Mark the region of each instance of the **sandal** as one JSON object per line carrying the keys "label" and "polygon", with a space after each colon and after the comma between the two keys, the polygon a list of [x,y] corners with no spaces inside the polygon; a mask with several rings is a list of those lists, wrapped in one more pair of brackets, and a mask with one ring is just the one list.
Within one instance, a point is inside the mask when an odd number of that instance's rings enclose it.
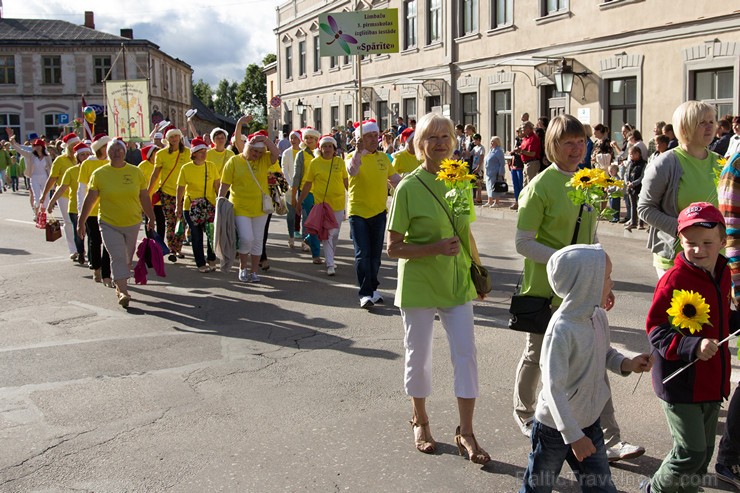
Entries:
{"label": "sandal", "polygon": [[211,272],[211,268],[205,265],[197,268],[197,270],[201,273],[207,273]]}
{"label": "sandal", "polygon": [[102,278],[102,282],[105,287],[107,287],[111,288],[115,287],[113,282],[111,278]]}
{"label": "sandal", "polygon": [[264,271],[266,271],[270,269],[269,261],[267,259],[265,260],[260,262],[259,264],[260,268]]}
{"label": "sandal", "polygon": [[[411,420],[410,423],[414,434],[415,446],[418,451],[428,454],[433,454],[436,450],[436,443],[432,437],[429,427],[429,422],[422,423],[418,423],[414,420]],[[421,432],[417,436],[417,427]]]}
{"label": "sandal", "polygon": [[128,308],[129,307],[129,303],[131,299],[130,295],[126,293],[119,292],[117,295],[119,305],[124,308]]}
{"label": "sandal", "polygon": [[314,257],[312,260],[313,264],[323,264],[324,262],[322,258],[318,257]]}
{"label": "sandal", "polygon": [[93,280],[97,283],[101,283],[102,281],[101,273],[101,269],[95,269],[93,275]]}
{"label": "sandal", "polygon": [[[475,437],[474,434],[464,435],[460,435],[460,427],[458,426],[456,430],[455,441],[461,456],[465,456],[466,452],[470,461],[477,464],[487,464],[491,459],[489,454],[479,446]],[[472,441],[472,447],[469,445]],[[465,443],[463,443],[463,439],[465,439]]]}

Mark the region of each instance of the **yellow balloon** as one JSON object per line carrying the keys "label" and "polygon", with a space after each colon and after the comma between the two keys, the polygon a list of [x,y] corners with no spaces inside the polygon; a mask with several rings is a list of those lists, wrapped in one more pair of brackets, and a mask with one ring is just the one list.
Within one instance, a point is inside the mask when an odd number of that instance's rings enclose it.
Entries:
{"label": "yellow balloon", "polygon": [[91,124],[95,123],[96,118],[96,114],[94,109],[93,108],[88,106],[83,109],[83,114],[85,118],[86,121]]}

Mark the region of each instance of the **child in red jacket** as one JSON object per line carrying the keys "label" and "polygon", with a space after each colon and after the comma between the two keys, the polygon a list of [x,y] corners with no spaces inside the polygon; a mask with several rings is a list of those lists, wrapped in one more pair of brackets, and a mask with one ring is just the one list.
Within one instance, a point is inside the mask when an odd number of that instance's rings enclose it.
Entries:
{"label": "child in red jacket", "polygon": [[[680,491],[697,492],[713,453],[716,429],[721,401],[729,395],[731,363],[727,342],[718,347],[718,342],[730,334],[730,274],[726,258],[719,253],[726,241],[725,222],[719,210],[710,203],[692,203],[678,215],[678,234],[683,250],[676,258],[674,266],[658,282],[646,323],[649,340],[656,352],[652,376],[654,390],[660,399],[674,442],[673,448],[651,480],[641,485],[641,491],[659,493]],[[688,300],[678,303],[680,297],[675,290],[693,291],[702,297],[708,306],[708,322],[702,322],[703,309],[700,302]],[[697,359],[695,364],[664,384],[663,380],[676,370]],[[694,323],[693,327],[677,329],[682,320]]]}

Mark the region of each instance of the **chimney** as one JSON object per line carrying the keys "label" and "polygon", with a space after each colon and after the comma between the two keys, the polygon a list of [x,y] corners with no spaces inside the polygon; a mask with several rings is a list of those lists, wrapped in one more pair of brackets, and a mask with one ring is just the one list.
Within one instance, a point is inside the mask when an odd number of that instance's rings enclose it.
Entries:
{"label": "chimney", "polygon": [[92,11],[85,11],[84,16],[85,14],[85,19],[84,26],[91,29],[95,29],[94,20],[94,12]]}
{"label": "chimney", "polygon": [[125,38],[132,39],[133,39],[133,29],[131,28],[124,28],[120,29],[120,36]]}

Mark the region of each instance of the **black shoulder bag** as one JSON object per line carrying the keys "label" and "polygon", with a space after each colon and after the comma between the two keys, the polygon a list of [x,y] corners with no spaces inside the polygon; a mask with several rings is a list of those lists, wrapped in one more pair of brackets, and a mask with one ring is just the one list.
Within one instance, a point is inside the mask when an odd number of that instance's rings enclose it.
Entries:
{"label": "black shoulder bag", "polygon": [[492,289],[491,281],[488,270],[480,264],[476,263],[469,251],[465,247],[456,228],[451,214],[445,205],[423,181],[418,175],[414,175],[429,192],[440,205],[445,212],[452,226],[454,234],[459,238],[464,251],[471,260],[470,274],[477,293],[482,296],[489,293]]}
{"label": "black shoulder bag", "polygon": [[[534,296],[517,294],[519,291],[524,271],[522,271],[513,295],[509,311],[510,315],[508,326],[512,330],[537,334],[545,334],[552,313],[552,300],[553,296],[547,297]],[[571,244],[576,243],[582,219],[583,205],[581,205],[577,221],[575,226]]]}

